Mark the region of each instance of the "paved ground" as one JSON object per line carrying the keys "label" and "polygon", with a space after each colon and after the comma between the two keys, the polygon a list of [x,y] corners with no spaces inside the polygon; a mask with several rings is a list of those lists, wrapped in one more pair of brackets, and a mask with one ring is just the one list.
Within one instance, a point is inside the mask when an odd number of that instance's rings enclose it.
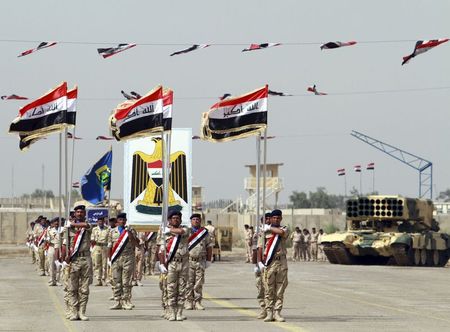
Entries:
{"label": "paved ground", "polygon": [[107,300],[111,293],[110,287],[92,287],[88,308],[89,322],[70,322],[64,319],[61,287],[47,287],[48,277],[38,277],[28,258],[10,258],[0,257],[0,331],[138,331],[142,330],[163,331],[170,327],[187,331],[347,331],[450,331],[450,272],[448,268],[420,268],[373,266],[342,266],[325,263],[290,263],[289,270],[290,281],[285,299],[284,315],[287,323],[264,323],[256,319],[257,310],[252,265],[229,259],[212,265],[208,272],[206,289],[207,299],[204,303],[206,311],[187,311],[188,321],[170,323],[160,318],[158,279],[149,278],[144,281],[144,286],[133,288],[135,311],[111,311],[107,309],[111,302]]}

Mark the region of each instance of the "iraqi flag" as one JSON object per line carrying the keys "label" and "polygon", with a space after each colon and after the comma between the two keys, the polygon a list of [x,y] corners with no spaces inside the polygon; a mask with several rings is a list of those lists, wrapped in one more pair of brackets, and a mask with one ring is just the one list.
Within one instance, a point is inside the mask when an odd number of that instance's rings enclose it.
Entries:
{"label": "iraqi flag", "polygon": [[40,50],[54,46],[58,43],[56,42],[41,42],[36,48],[30,49],[25,51],[18,55],[18,57],[22,57],[30,54]]}
{"label": "iraqi flag", "polygon": [[164,131],[170,131],[172,128],[172,120],[173,100],[173,90],[169,89],[164,89],[163,94],[163,123]]}
{"label": "iraqi flag", "polygon": [[27,99],[29,98],[18,95],[14,94],[10,94],[12,95],[4,95],[0,97],[1,100],[29,100]]}
{"label": "iraqi flag", "polygon": [[446,42],[450,40],[446,37],[445,39],[425,40],[420,40],[416,42],[414,49],[412,53],[404,57],[403,56],[403,60],[402,65],[407,64],[410,60],[416,56],[426,52],[437,46]]}
{"label": "iraqi flag", "polygon": [[326,49],[334,49],[342,47],[351,46],[352,46],[358,43],[356,41],[352,41],[346,42],[334,41],[336,42],[328,42],[321,45],[320,48],[321,50]]}
{"label": "iraqi flag", "polygon": [[77,100],[78,88],[76,85],[73,89],[68,91],[67,94],[67,123],[74,126],[76,124],[77,104]]}
{"label": "iraqi flag", "polygon": [[128,100],[119,105],[114,111],[110,119],[110,128],[115,138],[119,141],[133,138],[150,136],[163,131],[163,90],[162,86],[159,86],[138,100]]}
{"label": "iraqi flag", "polygon": [[372,162],[373,163],[368,163],[366,169],[369,170],[374,170],[375,166],[376,165]]}
{"label": "iraqi flag", "polygon": [[354,171],[357,172],[361,172],[361,165],[355,165],[354,167]]}
{"label": "iraqi flag", "polygon": [[279,46],[282,44],[280,43],[262,43],[260,44],[252,44],[248,47],[242,50],[242,52],[245,52],[259,50],[272,47]]}
{"label": "iraqi flag", "polygon": [[210,44],[195,44],[190,47],[182,50],[176,51],[170,54],[170,56],[178,55],[187,53],[200,49],[206,48],[210,46]]}
{"label": "iraqi flag", "polygon": [[343,169],[339,169],[337,170],[338,176],[344,176],[345,174],[345,168],[341,168]]}
{"label": "iraqi flag", "polygon": [[114,140],[114,138],[112,137],[100,135],[96,137],[96,140]]}
{"label": "iraqi flag", "polygon": [[35,138],[54,132],[62,130],[67,125],[67,83],[64,82],[43,96],[21,108],[18,116],[11,124],[9,130],[10,133],[18,133],[22,135],[27,135],[27,140]]}
{"label": "iraqi flag", "polygon": [[209,111],[203,115],[202,132],[205,133],[226,134],[242,132],[239,136],[232,139],[254,135],[259,133],[267,127],[268,85],[264,87],[241,96],[230,98],[220,101],[212,106]]}
{"label": "iraqi flag", "polygon": [[120,43],[117,47],[103,48],[98,48],[97,50],[99,54],[100,55],[104,58],[108,58],[119,53],[134,47],[137,45],[135,44]]}

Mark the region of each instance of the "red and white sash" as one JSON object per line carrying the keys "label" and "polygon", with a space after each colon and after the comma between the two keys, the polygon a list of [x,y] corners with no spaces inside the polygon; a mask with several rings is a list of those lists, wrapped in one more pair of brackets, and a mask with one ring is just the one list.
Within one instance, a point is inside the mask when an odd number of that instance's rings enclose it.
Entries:
{"label": "red and white sash", "polygon": [[189,238],[188,250],[190,251],[202,241],[208,233],[208,231],[206,228],[202,227],[192,234],[191,235]]}
{"label": "red and white sash", "polygon": [[147,232],[146,235],[146,241],[150,241],[153,240],[156,234],[156,232]]}
{"label": "red and white sash", "polygon": [[79,249],[84,237],[85,232],[85,228],[80,228],[75,235],[72,247],[70,256],[71,258],[74,257],[75,254],[78,253]]}
{"label": "red and white sash", "polygon": [[117,241],[113,247],[112,250],[110,257],[111,264],[113,263],[120,254],[127,244],[129,235],[127,230],[123,230]]}
{"label": "red and white sash", "polygon": [[281,242],[281,237],[277,234],[273,234],[266,244],[266,246],[264,258],[265,258],[264,263],[265,266],[269,266],[273,260],[274,257]]}
{"label": "red and white sash", "polygon": [[42,233],[38,239],[37,243],[37,247],[39,247],[43,242],[47,232],[47,230],[49,228],[45,228]]}
{"label": "red and white sash", "polygon": [[181,238],[182,237],[178,235],[176,236],[172,236],[167,245],[167,255],[166,260],[167,264],[171,262],[171,261],[174,257],[179,245]]}

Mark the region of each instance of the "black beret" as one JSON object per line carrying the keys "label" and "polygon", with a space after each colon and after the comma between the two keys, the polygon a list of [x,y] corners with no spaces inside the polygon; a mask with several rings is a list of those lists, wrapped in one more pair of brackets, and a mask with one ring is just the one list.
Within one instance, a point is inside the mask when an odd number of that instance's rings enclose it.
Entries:
{"label": "black beret", "polygon": [[117,218],[121,218],[126,219],[127,217],[126,213],[119,213],[117,216]]}
{"label": "black beret", "polygon": [[282,211],[277,209],[275,211],[274,209],[271,213],[271,216],[282,216]]}
{"label": "black beret", "polygon": [[182,217],[182,213],[179,211],[169,211],[168,217],[169,219],[176,215],[180,217],[180,218]]}
{"label": "black beret", "polygon": [[55,217],[51,219],[50,223],[52,223],[56,221],[60,222],[59,221],[59,217]]}
{"label": "black beret", "polygon": [[86,208],[85,205],[79,205],[75,207],[74,210],[74,211],[79,210],[83,210],[83,212]]}
{"label": "black beret", "polygon": [[271,212],[267,212],[266,214],[265,212],[265,218],[269,218],[273,215],[272,214]]}
{"label": "black beret", "polygon": [[191,215],[190,219],[197,218],[201,219],[201,215],[199,213],[195,213]]}

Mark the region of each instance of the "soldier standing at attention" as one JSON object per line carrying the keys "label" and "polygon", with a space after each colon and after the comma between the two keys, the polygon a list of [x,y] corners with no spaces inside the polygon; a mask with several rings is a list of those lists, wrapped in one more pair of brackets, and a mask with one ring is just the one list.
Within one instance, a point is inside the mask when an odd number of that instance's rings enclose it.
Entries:
{"label": "soldier standing at attention", "polygon": [[[169,227],[166,227],[163,231],[166,236],[166,245],[167,255],[160,254],[160,264],[164,265],[167,270],[167,289],[168,315],[166,316],[169,321],[181,321],[187,319],[183,314],[184,304],[185,300],[189,266],[188,239],[190,234],[189,230],[186,226],[181,226],[182,216],[181,212],[174,211],[169,213]],[[160,243],[161,247],[165,243]]]}
{"label": "soldier standing at attention", "polygon": [[36,257],[34,249],[33,245],[32,247],[33,241],[33,234],[35,226],[35,222],[33,221],[32,221],[26,232],[26,239],[27,245],[29,249],[32,261],[32,265],[36,263]]}
{"label": "soldier standing at attention", "polygon": [[260,306],[261,310],[257,318],[262,319],[266,318],[267,315],[265,307],[265,291],[263,277],[263,272],[260,268],[258,264],[257,258],[258,254],[258,245],[263,243],[261,239],[264,233],[263,229],[265,225],[270,225],[271,213],[265,213],[264,222],[260,226],[260,230],[254,234],[253,239],[252,247],[253,251],[253,259],[252,261],[255,266],[255,282],[257,290],[257,299]]}
{"label": "soldier standing at attention", "polygon": [[39,219],[40,224],[36,225],[35,226],[35,230],[34,234],[35,242],[35,246],[37,247],[37,251],[39,264],[40,276],[45,276],[45,269],[46,271],[45,262],[45,241],[47,230],[46,221],[43,217]]}
{"label": "soldier standing at attention", "polygon": [[60,237],[58,231],[59,219],[60,218],[56,217],[51,220],[50,224],[50,228],[48,229],[47,234],[46,240],[48,247],[47,253],[47,257],[49,262],[50,278],[49,282],[50,286],[57,286],[57,267],[54,260],[59,260]]}
{"label": "soldier standing at attention", "polygon": [[319,233],[316,232],[316,228],[313,227],[312,229],[311,240],[311,252],[313,262],[318,260],[318,241]]}
{"label": "soldier standing at attention", "polygon": [[108,245],[111,249],[110,253],[110,257],[112,269],[112,273],[114,282],[113,288],[114,300],[117,302],[110,308],[111,310],[118,309],[132,310],[134,306],[131,302],[132,279],[135,263],[135,255],[134,257],[135,248],[138,243],[137,235],[135,231],[126,226],[126,213],[120,213],[117,217],[117,226],[111,231],[108,243]]}
{"label": "soldier standing at attention", "polygon": [[214,247],[216,239],[215,228],[212,224],[211,220],[208,220],[206,226],[204,227],[208,230],[209,238],[210,236],[210,241],[213,245],[213,247]]}
{"label": "soldier standing at attention", "polygon": [[69,320],[73,321],[79,319],[85,321],[90,320],[85,314],[88,301],[89,293],[90,267],[90,247],[92,228],[85,218],[86,213],[84,205],[80,205],[74,208],[74,219],[70,224],[68,249],[65,262],[70,263],[69,268],[68,283],[69,307],[70,315]]}
{"label": "soldier standing at attention", "polygon": [[109,233],[110,232],[109,228],[104,225],[104,218],[102,217],[97,220],[97,226],[93,227],[92,234],[92,243],[94,246],[92,254],[95,276],[97,280],[96,286],[101,286],[106,283],[107,271],[107,262],[109,255],[108,243]]}
{"label": "soldier standing at attention", "polygon": [[137,236],[138,243],[135,249],[135,268],[133,274],[133,286],[142,286],[141,279],[142,281],[143,270],[144,266],[145,250],[145,233],[143,232],[139,232],[138,231]]}
{"label": "soldier standing at attention", "polygon": [[245,263],[250,263],[252,258],[252,251],[251,247],[252,239],[252,233],[250,228],[249,225],[245,224],[244,227],[244,236],[246,252],[246,259]]}
{"label": "soldier standing at attention", "polygon": [[326,235],[323,230],[324,229],[319,229],[318,244],[318,259],[321,261],[326,261],[326,257],[324,253],[323,247],[322,243],[321,245],[323,235]]}
{"label": "soldier standing at attention", "polygon": [[270,219],[271,225],[264,225],[264,236],[260,239],[265,242],[265,251],[263,256],[261,244],[258,249],[258,265],[264,272],[265,292],[266,317],[263,322],[269,322],[274,320],[278,322],[284,322],[285,320],[281,315],[281,311],[283,306],[284,294],[286,288],[288,284],[288,273],[286,241],[288,238],[289,233],[286,226],[281,226],[282,216],[281,210],[273,210]]}
{"label": "soldier standing at attention", "polygon": [[145,261],[145,266],[146,274],[149,275],[153,275],[154,273],[155,266],[157,259],[157,232],[146,232],[145,235],[145,248],[146,252]]}
{"label": "soldier standing at attention", "polygon": [[210,266],[212,258],[212,250],[213,244],[210,239],[208,230],[204,227],[201,227],[201,214],[195,213],[190,217],[191,225],[188,248],[189,252],[189,273],[185,306],[185,309],[190,310],[194,308],[198,310],[203,310],[205,309],[201,303],[203,296],[203,287],[205,280],[205,270]]}
{"label": "soldier standing at attention", "polygon": [[293,261],[300,261],[300,251],[301,235],[302,237],[301,231],[299,227],[295,227],[295,231],[291,234],[291,239],[293,243]]}
{"label": "soldier standing at attention", "polygon": [[303,229],[304,240],[305,256],[305,261],[310,261],[311,259],[311,252],[310,248],[311,240],[311,235],[307,229]]}

